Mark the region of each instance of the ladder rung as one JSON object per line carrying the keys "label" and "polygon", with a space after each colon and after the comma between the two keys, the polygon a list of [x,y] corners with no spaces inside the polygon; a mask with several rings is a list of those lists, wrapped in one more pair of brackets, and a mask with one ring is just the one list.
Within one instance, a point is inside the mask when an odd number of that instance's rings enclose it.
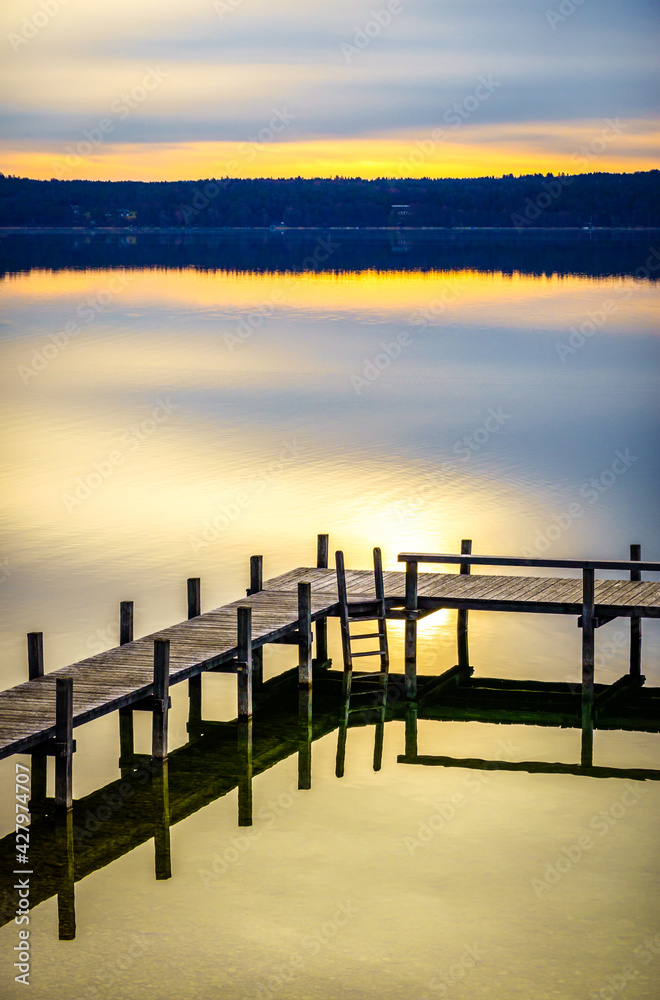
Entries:
{"label": "ladder rung", "polygon": [[379,650],[374,651],[368,651],[352,652],[351,655],[352,658],[367,656],[378,656],[385,655]]}
{"label": "ladder rung", "polygon": [[352,673],[352,680],[362,680],[369,679],[382,680],[388,676],[386,672],[382,671],[374,671],[372,672]]}
{"label": "ladder rung", "polygon": [[351,641],[362,639],[373,638],[381,638],[384,634],[380,632],[376,632],[378,633],[373,633],[356,635],[350,636]]}
{"label": "ladder rung", "polygon": [[352,690],[351,693],[351,699],[355,698],[359,698],[370,697],[370,698],[383,696],[386,692],[375,689],[358,691]]}
{"label": "ladder rung", "polygon": [[382,712],[382,706],[378,705],[371,706],[365,706],[353,708],[348,708],[348,714],[362,713],[367,712]]}
{"label": "ladder rung", "polygon": [[368,614],[362,615],[353,615],[349,614],[349,622],[366,621],[379,621],[381,616],[379,615],[372,615]]}

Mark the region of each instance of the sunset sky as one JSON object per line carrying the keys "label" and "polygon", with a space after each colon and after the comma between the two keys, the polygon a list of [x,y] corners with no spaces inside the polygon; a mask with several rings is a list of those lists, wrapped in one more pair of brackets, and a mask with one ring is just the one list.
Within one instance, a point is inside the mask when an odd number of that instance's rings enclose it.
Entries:
{"label": "sunset sky", "polygon": [[270,0],[4,0],[0,20],[5,49],[2,72],[3,172],[36,178],[176,180],[228,176],[470,176],[547,172],[627,171],[657,167],[660,138],[657,115],[660,4],[650,0]]}

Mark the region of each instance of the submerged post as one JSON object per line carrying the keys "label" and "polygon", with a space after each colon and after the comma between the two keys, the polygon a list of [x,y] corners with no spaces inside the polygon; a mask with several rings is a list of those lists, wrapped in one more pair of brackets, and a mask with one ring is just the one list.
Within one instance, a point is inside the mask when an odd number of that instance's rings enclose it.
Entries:
{"label": "submerged post", "polygon": [[152,757],[157,761],[166,760],[168,751],[168,714],[169,692],[169,664],[170,640],[154,639],[153,715],[152,720]]}
{"label": "submerged post", "polygon": [[[323,617],[316,622],[315,630],[316,646],[316,660],[317,664],[321,665],[327,662],[328,658],[327,633],[327,618]],[[324,569],[328,569],[329,557],[329,534],[319,534],[317,537],[317,568]]]}
{"label": "submerged post", "polygon": [[58,676],[56,680],[56,736],[55,779],[55,799],[56,811],[61,814],[71,809],[73,804],[72,783],[73,731],[73,678]]}
{"label": "submerged post", "polygon": [[238,714],[239,718],[249,718],[252,714],[253,709],[252,700],[252,609],[248,605],[237,608],[237,662]]}
{"label": "submerged post", "polygon": [[405,590],[405,607],[406,611],[405,628],[405,692],[407,700],[415,700],[417,695],[417,619],[418,597],[418,563],[414,561],[406,561]]}
{"label": "submerged post", "polygon": [[588,747],[593,734],[594,671],[595,657],[595,572],[593,568],[583,568],[582,649],[582,689],[581,706],[583,741],[583,750]]}
{"label": "submerged post", "polygon": [[[458,658],[458,666],[462,668],[469,668],[468,635],[468,611],[464,609],[460,609],[457,614],[457,636]],[[465,539],[461,541],[461,554],[467,555],[471,554],[472,543],[471,540]],[[460,563],[459,575],[469,575],[471,570],[469,562]]]}
{"label": "submerged post", "polygon": [[[641,641],[642,637],[641,628],[641,618],[638,616],[631,616],[630,623],[630,677],[640,678],[641,674]],[[630,544],[630,561],[641,561],[641,544]],[[637,569],[631,569],[630,574],[630,580],[635,582],[641,581],[641,571]]]}
{"label": "submerged post", "polygon": [[[188,683],[189,706],[188,731],[198,735],[201,726],[202,710],[202,677],[201,673],[189,678]],[[201,613],[201,578],[188,578],[187,583],[187,614],[188,620],[198,617]]]}
{"label": "submerged post", "polygon": [[299,582],[298,587],[299,650],[298,681],[300,685],[309,685],[312,681],[312,639],[311,616],[311,584],[307,582]]}

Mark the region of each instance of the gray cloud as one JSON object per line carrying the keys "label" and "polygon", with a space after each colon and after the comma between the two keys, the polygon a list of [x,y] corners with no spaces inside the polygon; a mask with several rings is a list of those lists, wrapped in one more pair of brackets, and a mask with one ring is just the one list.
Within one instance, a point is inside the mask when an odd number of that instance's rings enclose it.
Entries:
{"label": "gray cloud", "polygon": [[[44,59],[60,81],[65,63],[74,98],[68,108],[81,107],[80,112],[40,110],[33,94],[23,113],[21,93],[1,117],[5,135],[9,140],[74,141],[109,110],[78,103],[83,73],[82,60],[127,76],[127,87],[137,69],[161,62],[169,68],[169,85],[115,127],[112,142],[245,140],[265,124],[276,106],[286,106],[297,116],[281,139],[371,136],[404,129],[426,130],[446,124],[446,114],[472,94],[481,76],[493,76],[500,86],[470,114],[469,124],[553,123],[620,116],[625,119],[651,119],[656,112],[659,75],[655,51],[660,6],[647,0],[585,0],[553,30],[546,12],[559,10],[559,0],[411,0],[393,20],[348,59],[339,46],[355,42],[355,29],[364,30],[373,13],[384,9],[386,0],[339,0],[320,9],[310,4],[271,6],[244,2],[220,21],[209,2],[202,16],[196,7],[189,21],[157,19],[132,34],[130,23],[104,24],[104,31],[90,36],[60,33],[48,48],[25,49],[23,66],[29,73],[30,59]],[[227,83],[233,67],[242,74],[253,66],[257,84],[247,89],[240,74],[235,89]]]}

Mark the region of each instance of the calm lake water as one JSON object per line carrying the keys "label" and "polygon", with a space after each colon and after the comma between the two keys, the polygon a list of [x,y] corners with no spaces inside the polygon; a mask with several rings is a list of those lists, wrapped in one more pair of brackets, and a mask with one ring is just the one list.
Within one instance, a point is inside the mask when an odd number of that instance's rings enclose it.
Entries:
{"label": "calm lake water", "polygon": [[[26,680],[25,632],[43,630],[47,671],[118,644],[118,601],[134,600],[138,636],[185,618],[185,578],[201,576],[203,611],[239,597],[247,584],[249,555],[263,553],[266,578],[315,561],[316,533],[326,531],[352,567],[367,567],[375,544],[392,570],[399,551],[458,551],[462,537],[479,553],[625,558],[633,541],[648,559],[660,559],[658,438],[660,350],[656,272],[660,234],[370,234],[333,233],[172,236],[8,236],[0,243],[4,502],[1,522],[2,688]],[[660,974],[660,790],[656,782],[402,765],[404,722],[386,726],[382,770],[372,771],[373,727],[350,729],[345,777],[335,778],[336,731],[313,742],[312,790],[298,790],[296,753],[254,777],[254,825],[238,829],[235,789],[171,826],[173,878],[155,881],[152,839],[76,883],[76,941],[58,941],[56,898],[35,906],[31,919],[31,997],[173,998],[526,998],[654,997]],[[578,681],[581,634],[569,618],[471,613],[470,657],[477,676]],[[499,760],[580,761],[578,730],[427,721],[419,722],[419,753]],[[78,729],[73,791],[78,799],[118,778],[117,716]],[[595,734],[594,763],[623,768],[660,768],[658,735],[602,730]],[[420,623],[419,673],[437,674],[456,663],[456,615],[441,611]],[[596,681],[612,682],[627,670],[628,624],[619,619],[597,633]],[[235,715],[235,679],[218,675],[205,678],[204,717],[223,720]],[[0,994],[23,996],[11,967],[17,927],[0,928]],[[644,623],[643,669],[649,686],[660,686],[660,627]],[[14,759],[0,764],[3,836],[13,828]],[[170,750],[186,744],[186,692],[173,688]],[[270,647],[265,674],[272,677],[296,663],[291,647]],[[390,623],[393,670],[403,670],[403,626]],[[138,750],[148,750],[149,718],[137,719]],[[338,631],[330,624],[330,653],[341,664]]]}

